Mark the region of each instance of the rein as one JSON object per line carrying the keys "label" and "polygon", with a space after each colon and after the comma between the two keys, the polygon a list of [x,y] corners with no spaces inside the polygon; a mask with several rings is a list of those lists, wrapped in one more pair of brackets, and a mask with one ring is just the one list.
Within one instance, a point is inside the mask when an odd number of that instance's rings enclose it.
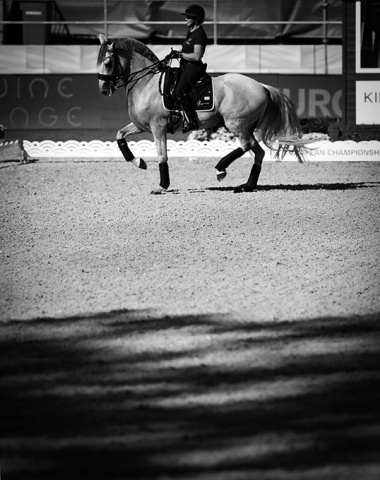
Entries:
{"label": "rein", "polygon": [[[152,73],[159,73],[157,72],[161,70],[155,68],[162,64],[163,60],[160,60],[156,62],[149,66],[132,73],[128,78],[127,84],[124,85],[127,85],[132,82],[134,82],[130,89],[129,88],[129,92],[132,90],[139,80]],[[135,76],[142,72],[146,72],[144,74],[137,78],[135,78]]]}
{"label": "rein", "polygon": [[[150,65],[128,75],[124,75],[123,73],[121,64],[117,54],[113,67],[113,72],[110,74],[102,74],[98,73],[98,79],[103,81],[110,82],[113,89],[115,90],[122,87],[126,87],[133,82],[134,82],[129,91],[130,92],[132,90],[139,80],[152,73],[158,73],[159,69],[156,70],[157,67],[162,64],[165,60],[160,60]],[[144,72],[142,75],[137,78],[134,78],[141,73]],[[117,74],[117,70],[121,71],[121,73]],[[112,57],[114,56],[112,53]]]}

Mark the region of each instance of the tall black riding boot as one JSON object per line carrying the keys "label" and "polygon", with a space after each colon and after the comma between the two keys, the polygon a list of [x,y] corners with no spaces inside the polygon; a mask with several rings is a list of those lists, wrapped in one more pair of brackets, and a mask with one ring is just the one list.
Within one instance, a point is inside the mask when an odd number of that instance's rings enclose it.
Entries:
{"label": "tall black riding boot", "polygon": [[185,122],[183,126],[183,133],[186,133],[191,130],[196,130],[199,128],[197,115],[195,109],[193,102],[190,96],[188,95],[184,95],[181,100],[181,103],[185,113],[188,119],[188,122]]}

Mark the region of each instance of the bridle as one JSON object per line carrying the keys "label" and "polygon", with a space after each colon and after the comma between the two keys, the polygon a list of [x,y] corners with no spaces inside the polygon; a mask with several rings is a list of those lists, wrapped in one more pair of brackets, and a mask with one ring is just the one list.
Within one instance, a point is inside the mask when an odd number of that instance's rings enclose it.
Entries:
{"label": "bridle", "polygon": [[98,73],[98,79],[109,83],[111,91],[110,95],[118,88],[125,86],[128,82],[129,74],[124,74],[118,55],[115,55],[113,51],[109,51],[106,58],[103,63],[105,66],[109,66],[112,62],[112,70],[110,74],[102,74]]}
{"label": "bridle", "polygon": [[[157,73],[163,69],[159,67],[167,60],[160,60],[144,68],[132,73],[127,73],[123,72],[123,68],[118,55],[114,53],[112,44],[111,46],[111,50],[107,52],[107,56],[103,62],[104,66],[109,66],[112,62],[112,72],[109,74],[102,74],[98,73],[98,79],[109,83],[110,87],[110,96],[114,93],[117,88],[126,87],[131,84],[133,85],[128,89],[128,94],[139,80],[151,73]],[[142,75],[137,78],[135,77],[142,72]]]}

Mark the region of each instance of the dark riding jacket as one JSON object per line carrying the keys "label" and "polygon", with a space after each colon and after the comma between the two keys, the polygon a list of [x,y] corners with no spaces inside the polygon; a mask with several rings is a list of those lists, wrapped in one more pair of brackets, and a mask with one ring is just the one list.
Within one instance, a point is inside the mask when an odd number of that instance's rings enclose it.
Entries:
{"label": "dark riding jacket", "polygon": [[[190,61],[182,58],[180,62],[180,74],[175,91],[176,98],[180,99],[190,91],[198,80],[205,74],[205,66],[202,61]],[[182,53],[194,53],[194,45],[200,45],[206,48],[207,44],[207,36],[201,24],[198,28],[193,31],[189,30],[182,44]]]}

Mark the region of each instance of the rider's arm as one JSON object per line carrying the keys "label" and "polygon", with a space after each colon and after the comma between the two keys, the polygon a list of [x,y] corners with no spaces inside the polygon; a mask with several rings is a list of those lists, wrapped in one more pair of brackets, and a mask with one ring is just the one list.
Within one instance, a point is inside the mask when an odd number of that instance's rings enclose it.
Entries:
{"label": "rider's arm", "polygon": [[194,45],[194,52],[192,53],[185,53],[181,52],[181,57],[185,59],[185,60],[196,61],[198,61],[197,62],[201,60],[203,56],[205,51],[205,47],[202,45]]}

